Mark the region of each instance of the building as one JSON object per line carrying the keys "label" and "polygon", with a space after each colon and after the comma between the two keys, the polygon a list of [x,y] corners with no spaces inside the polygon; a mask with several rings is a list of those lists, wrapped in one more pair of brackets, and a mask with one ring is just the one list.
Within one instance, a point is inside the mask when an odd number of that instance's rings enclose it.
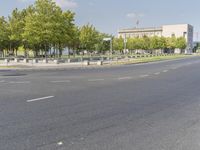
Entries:
{"label": "building", "polygon": [[[187,43],[187,47],[184,51],[184,53],[192,53],[193,45],[193,26],[192,26],[188,24],[179,24],[175,25],[163,25],[162,27],[148,28],[141,28],[123,29],[118,31],[118,37],[121,37],[125,39],[127,38],[134,37],[141,37],[146,36],[150,37],[157,36],[162,37],[160,36],[167,37],[172,37],[174,36],[178,38],[179,37],[183,37],[185,38]],[[175,53],[181,53],[181,51],[177,49],[176,48]]]}

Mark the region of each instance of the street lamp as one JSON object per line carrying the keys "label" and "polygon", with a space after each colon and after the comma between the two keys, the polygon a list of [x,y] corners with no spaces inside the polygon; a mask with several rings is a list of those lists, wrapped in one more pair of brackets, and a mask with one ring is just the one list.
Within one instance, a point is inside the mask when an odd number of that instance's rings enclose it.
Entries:
{"label": "street lamp", "polygon": [[112,58],[112,53],[113,49],[112,42],[112,38],[111,37],[109,38],[104,38],[103,41],[110,41],[110,48],[111,60]]}

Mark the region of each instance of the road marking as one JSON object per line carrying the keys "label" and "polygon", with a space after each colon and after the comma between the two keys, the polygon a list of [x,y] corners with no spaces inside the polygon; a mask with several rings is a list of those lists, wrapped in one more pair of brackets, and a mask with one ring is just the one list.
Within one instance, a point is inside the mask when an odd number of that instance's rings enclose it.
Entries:
{"label": "road marking", "polygon": [[163,70],[164,73],[168,72],[170,70]]}
{"label": "road marking", "polygon": [[26,84],[31,82],[29,81],[11,81],[7,83],[11,84]]}
{"label": "road marking", "polygon": [[42,100],[54,98],[54,96],[46,96],[48,97],[43,97],[34,99],[28,100],[25,102],[30,102],[41,101]]}
{"label": "road marking", "polygon": [[154,75],[158,75],[162,73],[158,72],[156,73],[154,73]]}
{"label": "road marking", "polygon": [[119,80],[125,80],[132,79],[132,77],[128,77],[130,76],[126,77],[121,77],[117,79]]}
{"label": "road marking", "polygon": [[49,81],[52,83],[70,83],[72,81],[68,80],[62,80],[58,81]]}
{"label": "road marking", "polygon": [[146,75],[140,75],[141,78],[144,78],[150,76],[148,74]]}
{"label": "road marking", "polygon": [[88,79],[89,82],[93,82],[100,81],[104,81],[104,79]]}
{"label": "road marking", "polygon": [[63,145],[63,142],[61,141],[56,144],[60,146]]}

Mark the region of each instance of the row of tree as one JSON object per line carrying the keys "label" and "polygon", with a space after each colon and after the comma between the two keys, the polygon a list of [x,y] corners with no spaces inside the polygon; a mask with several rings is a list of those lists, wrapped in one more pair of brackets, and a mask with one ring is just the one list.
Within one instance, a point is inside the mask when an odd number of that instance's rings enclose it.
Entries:
{"label": "row of tree", "polygon": [[151,50],[166,49],[173,50],[177,48],[182,50],[186,48],[187,46],[185,38],[183,37],[175,38],[177,37],[164,38],[166,37],[156,37],[158,36],[150,37],[145,36],[141,38],[137,37],[138,38],[129,38],[125,40],[121,37],[119,38],[115,38],[113,44],[114,44],[114,48],[115,50],[119,50],[121,51],[125,49],[134,50]]}
{"label": "row of tree", "polygon": [[147,50],[162,49],[173,49],[177,48],[184,49],[186,46],[186,42],[184,38],[179,38],[171,37],[173,38],[156,37],[148,38],[150,37],[136,38],[130,38],[125,41],[122,37],[118,38],[115,38],[110,35],[97,31],[94,26],[88,24],[81,27],[76,26],[74,22],[75,14],[70,11],[64,11],[52,0],[36,0],[34,4],[22,10],[14,9],[11,15],[7,17],[0,17],[0,52],[5,56],[10,55],[17,55],[18,53],[19,47],[22,47],[26,56],[31,49],[35,56],[40,56],[38,55],[46,56],[49,54],[52,56],[57,57],[61,56],[64,48],[67,48],[75,53],[80,53],[86,50],[91,53],[95,52],[104,53],[110,49],[110,45],[109,41],[102,40],[106,37],[112,37],[114,50],[119,50],[121,51],[125,48],[132,50],[141,49]]}
{"label": "row of tree", "polygon": [[91,25],[87,24],[80,28],[75,25],[74,20],[75,14],[70,11],[64,11],[51,0],[36,0],[34,4],[25,9],[21,10],[15,9],[10,16],[6,17],[0,17],[0,52],[5,55],[13,54],[17,55],[19,47],[23,47],[26,55],[29,50],[32,50],[36,56],[41,55],[46,55],[50,53],[51,55],[58,56],[62,55],[62,50],[65,48],[71,49],[77,52],[81,50],[87,50],[91,51],[99,49],[100,50],[107,49],[107,44],[103,42],[103,38],[108,35],[99,32]]}

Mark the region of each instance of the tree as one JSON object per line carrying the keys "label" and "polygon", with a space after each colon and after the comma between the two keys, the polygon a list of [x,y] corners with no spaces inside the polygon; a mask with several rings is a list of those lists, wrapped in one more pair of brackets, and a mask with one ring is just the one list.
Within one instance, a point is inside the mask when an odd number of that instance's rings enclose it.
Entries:
{"label": "tree", "polygon": [[15,50],[15,53],[16,57],[17,55],[18,48],[22,43],[22,34],[24,31],[25,22],[26,10],[19,11],[16,7],[16,9],[14,9],[11,15],[11,16],[7,17],[9,18],[8,25],[8,29],[10,34],[9,35],[10,47],[10,51],[12,51],[13,55]]}
{"label": "tree", "polygon": [[143,41],[144,42],[141,38],[137,37],[135,38],[129,38],[127,41],[127,48],[130,50],[134,50],[143,49],[143,43],[144,45]]}
{"label": "tree", "polygon": [[187,47],[186,40],[184,37],[179,37],[178,39],[177,37],[176,44],[176,48],[178,48],[182,50],[186,48]]}
{"label": "tree", "polygon": [[121,37],[117,38],[114,38],[113,43],[113,49],[115,50],[122,51],[124,48],[124,39]]}
{"label": "tree", "polygon": [[7,23],[5,18],[4,17],[0,17],[0,53],[1,51],[3,57],[4,53],[4,49],[8,47],[9,37],[9,32],[7,27],[8,25],[8,23]]}
{"label": "tree", "polygon": [[170,52],[174,50],[176,47],[176,37],[170,37],[166,38],[166,48],[170,50]]}
{"label": "tree", "polygon": [[80,30],[80,38],[79,36],[80,42],[80,46],[82,50],[89,50],[87,51],[93,52],[95,50],[95,46],[98,42],[98,37],[99,33],[95,28],[93,25],[88,24],[83,26],[82,26]]}

